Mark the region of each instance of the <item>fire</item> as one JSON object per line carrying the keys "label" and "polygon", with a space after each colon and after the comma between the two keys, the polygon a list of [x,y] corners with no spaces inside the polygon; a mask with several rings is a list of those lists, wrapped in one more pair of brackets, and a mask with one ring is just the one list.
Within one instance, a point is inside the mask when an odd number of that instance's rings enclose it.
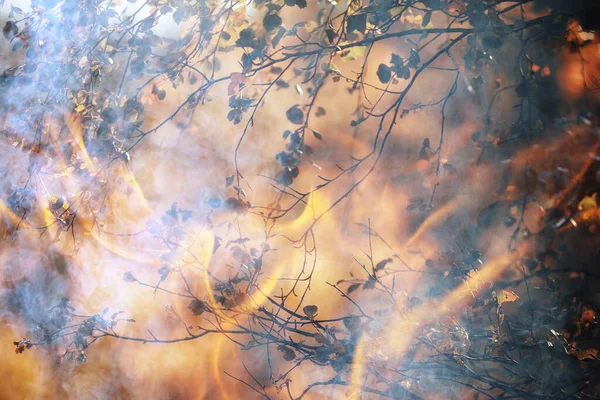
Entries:
{"label": "fire", "polygon": [[[302,139],[300,172],[289,186],[270,178],[297,167],[277,165],[274,157],[288,143],[281,136],[295,119],[281,115],[307,97],[299,82],[294,95],[278,91],[238,125],[223,124],[237,108],[223,106],[255,90],[247,76],[236,71],[235,85],[214,83],[221,92],[202,99],[194,84],[165,79],[139,90],[148,118],[141,127],[153,126],[133,150],[113,140],[111,157],[104,157],[97,137],[86,132],[86,126],[99,121],[74,107],[58,122],[39,122],[43,146],[24,136],[0,144],[4,164],[14,166],[5,182],[14,201],[0,199],[0,273],[2,277],[2,340],[24,346],[55,305],[70,299],[74,326],[85,325],[87,316],[113,321],[85,352],[86,364],[66,362],[64,356],[76,340],[66,335],[63,341],[0,356],[0,370],[8,379],[6,398],[256,398],[369,398],[392,392],[362,391],[367,382],[377,385],[402,370],[415,343],[446,335],[453,338],[430,346],[439,355],[464,356],[470,343],[461,312],[484,295],[492,296],[499,320],[501,302],[495,291],[498,281],[525,279],[524,259],[537,257],[542,240],[528,238],[541,232],[552,209],[569,201],[598,158],[597,116],[522,140],[512,126],[526,114],[524,89],[485,81],[486,66],[477,74],[456,64],[455,49],[446,49],[444,61],[430,60],[433,70],[419,68],[440,50],[427,50],[415,61],[416,46],[406,44],[374,47],[359,96],[345,88],[327,86],[314,104],[327,106],[330,119],[316,119]],[[599,98],[587,90],[598,75],[598,44],[590,39],[578,54],[564,51],[554,65],[530,62],[525,74],[556,81],[568,103]],[[416,82],[405,78],[394,87],[396,97],[385,97],[376,88],[386,70],[393,52],[411,54],[409,76],[423,73]],[[359,55],[336,50],[331,57],[348,61],[340,67],[327,64],[321,68],[336,79],[352,85],[351,75],[363,65]],[[580,214],[560,216],[572,222],[555,230],[561,234],[581,222],[595,223],[598,213],[595,195],[588,195]],[[393,111],[397,97],[406,98],[393,124],[386,116],[380,124],[366,103]],[[439,296],[429,295],[437,284],[457,270],[462,282]],[[501,16],[514,24],[526,11],[532,21],[547,14],[527,6]],[[401,21],[420,31],[431,14],[402,14]],[[401,372],[394,390],[412,390],[420,379]],[[189,63],[194,79],[201,82],[216,69]],[[421,37],[440,46],[463,31]],[[239,27],[247,28],[245,7],[231,9]],[[462,105],[446,107],[445,97],[459,88]],[[195,101],[205,102],[199,112],[172,114]],[[498,116],[479,108],[492,92]],[[261,87],[273,86],[269,72],[252,75]],[[358,99],[356,110],[350,117],[335,111]],[[376,374],[372,371],[388,362],[399,367]],[[238,59],[228,54],[223,60],[237,67]],[[34,194],[22,190],[23,182],[35,189]],[[467,6],[453,2],[454,14]],[[569,40],[583,44],[580,32]],[[541,121],[527,121],[533,132]],[[410,360],[429,355],[420,350]],[[191,40],[181,50],[193,51]],[[306,343],[314,354],[298,348]],[[551,169],[561,174],[537,174]]]}
{"label": "fire", "polygon": [[[14,379],[30,383],[13,394],[44,397],[55,390],[76,397],[109,377],[113,370],[121,371],[123,386],[115,386],[118,393],[129,393],[128,382],[147,382],[146,387],[135,386],[136,396],[145,396],[170,387],[184,397],[195,398],[218,394],[219,398],[237,398],[245,393],[244,388],[234,384],[222,371],[244,372],[235,360],[242,360],[244,355],[224,336],[215,335],[171,346],[114,342],[101,343],[93,355],[94,361],[70,372],[77,382],[53,390],[51,367],[41,353],[28,353],[18,360],[11,355],[6,355],[4,367]],[[106,220],[104,229],[98,229],[93,214],[79,216],[76,230],[95,240],[80,240],[73,254],[70,246],[60,246],[70,261],[74,281],[83,286],[71,289],[70,296],[79,298],[84,309],[92,311],[104,304],[130,309],[138,323],[150,323],[152,334],[164,340],[181,334],[181,325],[176,320],[156,316],[163,314],[165,297],[158,293],[154,299],[149,290],[119,283],[122,272],[136,266],[135,276],[143,276],[160,264],[160,253],[136,236],[125,237],[103,233],[119,226],[130,232],[138,232],[147,219],[156,217],[160,204],[147,199],[160,199],[161,194],[151,183],[159,177],[137,168],[136,180],[128,167],[111,167],[111,180],[120,180],[132,189],[128,199],[114,194],[104,204],[113,217]],[[342,271],[353,268],[352,254],[365,245],[365,236],[347,224],[346,219],[364,221],[370,216],[370,225],[381,234],[403,262],[417,273],[424,267],[422,253],[428,257],[438,251],[434,232],[449,217],[467,209],[477,210],[476,199],[485,195],[467,187],[464,192],[435,208],[414,233],[410,233],[396,204],[403,204],[410,196],[410,186],[383,183],[390,172],[381,169],[357,191],[356,197],[333,209],[315,228],[315,237],[327,237],[327,245],[319,247],[319,261],[315,268],[316,279],[308,295],[310,302],[319,303],[320,312],[325,318],[350,305],[324,283],[338,280]],[[400,357],[406,351],[418,329],[438,319],[452,316],[453,311],[476,297],[479,290],[487,288],[519,257],[519,251],[486,261],[484,266],[440,302],[427,302],[413,311],[397,313],[386,325],[384,336],[376,339],[379,347],[383,347],[388,357]],[[174,253],[170,262],[180,265],[196,263],[202,267],[189,272],[196,285],[192,288],[209,294],[209,305],[216,306],[210,272],[221,273],[224,267],[212,252],[216,235],[211,228],[199,226],[188,229],[188,242],[181,246],[190,250]],[[281,278],[296,277],[304,266],[300,252],[275,252],[264,268],[265,282],[261,291],[245,299],[241,307],[255,308],[268,305],[267,296],[278,296],[281,286],[290,287]],[[318,191],[307,197],[301,214],[282,219],[277,225],[277,246],[282,248],[303,234],[323,212],[331,207],[336,197]],[[350,377],[350,396],[355,396],[364,379],[366,366],[372,359],[373,338],[364,337],[358,344]],[[103,168],[90,158],[78,138],[78,123],[73,121],[69,124],[86,165],[92,174],[100,174]],[[42,218],[47,225],[55,224],[55,215],[50,212],[50,200],[46,200]],[[261,234],[263,227],[256,222],[243,228],[248,236]],[[408,274],[401,290],[408,291],[418,282],[418,276]],[[291,374],[292,381],[300,386],[310,382],[309,375]],[[13,224],[20,219],[2,203],[2,214]],[[24,220],[20,229],[23,235],[37,236],[37,232]],[[148,335],[130,326],[124,328],[123,335]],[[176,179],[173,171],[160,171],[165,181]],[[183,302],[173,306],[176,313],[182,315],[187,311]],[[390,249],[378,243],[374,252],[387,255]],[[458,143],[454,149],[444,149],[448,159],[461,149]],[[334,170],[324,159],[317,162],[324,168]],[[14,337],[16,331],[12,329],[1,335]],[[252,204],[261,194],[255,193],[251,199]],[[355,145],[365,148],[367,144],[359,141]],[[378,205],[376,214],[369,203]],[[190,193],[179,193],[184,197],[194,195]],[[340,141],[348,140],[341,132]],[[535,148],[528,152],[530,161]],[[438,195],[445,196],[443,186]],[[309,237],[307,247],[314,246]],[[154,382],[158,373],[161,382]],[[156,137],[154,143],[164,139]]]}

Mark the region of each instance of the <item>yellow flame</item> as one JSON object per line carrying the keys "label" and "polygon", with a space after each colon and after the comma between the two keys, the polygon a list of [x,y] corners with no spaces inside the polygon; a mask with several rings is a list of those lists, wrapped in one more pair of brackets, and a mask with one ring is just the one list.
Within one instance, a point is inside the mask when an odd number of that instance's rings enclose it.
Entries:
{"label": "yellow flame", "polygon": [[412,246],[423,237],[423,235],[445,219],[453,212],[461,206],[462,202],[460,198],[457,198],[444,205],[438,209],[425,220],[418,229],[406,243],[403,247],[404,249],[408,249]]}
{"label": "yellow flame", "polygon": [[0,199],[0,216],[6,216],[10,221],[15,226],[20,223],[20,226],[24,227],[28,227],[27,221],[23,220],[18,216],[4,203],[2,199]]}
{"label": "yellow flame", "polygon": [[354,393],[360,393],[360,388],[362,387],[364,379],[365,361],[365,346],[367,341],[363,339],[362,334],[357,342],[352,363],[352,368],[350,374],[350,386]]}
{"label": "yellow flame", "polygon": [[[289,238],[306,228],[314,219],[317,209],[323,209],[326,205],[326,198],[318,193],[320,192],[314,192],[309,195],[306,206],[300,216],[290,221],[283,223],[281,227],[281,233]],[[285,263],[280,262],[272,271],[269,271],[269,279],[264,281],[264,282],[261,286],[262,293],[266,296],[270,295],[280,282],[279,281],[285,270]],[[266,299],[266,297],[261,300],[254,299],[261,306]]]}
{"label": "yellow flame", "polygon": [[83,135],[83,130],[82,125],[78,118],[76,114],[70,113],[65,114],[65,122],[84,160],[86,164],[93,173],[97,173],[98,169],[95,164],[90,157],[84,144]]}
{"label": "yellow flame", "polygon": [[478,292],[490,287],[494,280],[504,272],[506,268],[518,260],[518,251],[507,255],[500,256],[485,263],[483,267],[470,275],[464,282],[445,297],[443,301],[439,302],[429,301],[407,315],[397,315],[388,330],[385,340],[391,351],[397,354],[406,351],[418,328],[430,323],[443,316],[454,312],[470,300],[475,299]]}

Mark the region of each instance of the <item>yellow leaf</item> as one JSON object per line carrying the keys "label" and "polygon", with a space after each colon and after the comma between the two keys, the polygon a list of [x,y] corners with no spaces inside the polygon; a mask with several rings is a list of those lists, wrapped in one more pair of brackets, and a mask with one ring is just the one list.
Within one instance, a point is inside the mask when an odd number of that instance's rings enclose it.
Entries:
{"label": "yellow leaf", "polygon": [[594,348],[590,348],[583,350],[579,350],[575,352],[575,356],[581,361],[588,359],[596,360],[599,359],[598,354],[598,350]]}
{"label": "yellow leaf", "polygon": [[352,48],[348,51],[344,53],[343,52],[341,59],[344,61],[352,61],[357,59],[361,57],[365,54],[366,50],[366,46],[357,46]]}
{"label": "yellow leaf", "polygon": [[512,291],[508,290],[501,290],[497,295],[497,300],[499,305],[500,305],[506,302],[513,302],[520,298],[517,294]]}
{"label": "yellow leaf", "polygon": [[586,196],[579,202],[578,207],[579,211],[584,211],[597,208],[596,194],[591,195],[593,196]]}
{"label": "yellow leaf", "polygon": [[234,26],[240,26],[244,23],[246,16],[246,6],[244,5],[237,8],[231,13],[230,20]]}
{"label": "yellow leaf", "polygon": [[340,71],[338,67],[332,62],[326,63],[328,62],[324,62],[323,64],[322,62],[321,68],[326,72],[334,72],[339,73]]}
{"label": "yellow leaf", "polygon": [[307,33],[311,33],[315,31],[316,29],[320,27],[315,21],[307,21],[303,23],[302,22],[301,26]]}
{"label": "yellow leaf", "polygon": [[361,9],[362,5],[362,0],[349,0],[347,1],[348,5],[348,9],[349,11],[348,15],[352,15],[356,13],[357,11]]}

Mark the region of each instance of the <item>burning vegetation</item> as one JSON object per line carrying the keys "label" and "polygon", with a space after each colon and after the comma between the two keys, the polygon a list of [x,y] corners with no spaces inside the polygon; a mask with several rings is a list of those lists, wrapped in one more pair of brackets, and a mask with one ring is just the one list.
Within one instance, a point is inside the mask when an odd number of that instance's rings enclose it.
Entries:
{"label": "burning vegetation", "polygon": [[5,381],[0,398],[367,399],[600,398],[599,355],[600,212],[597,195],[600,190],[600,6],[595,1],[525,0],[351,0],[347,1],[263,0],[244,2],[210,0],[32,0],[23,4],[2,4],[0,99],[0,338],[4,344],[0,364]]}

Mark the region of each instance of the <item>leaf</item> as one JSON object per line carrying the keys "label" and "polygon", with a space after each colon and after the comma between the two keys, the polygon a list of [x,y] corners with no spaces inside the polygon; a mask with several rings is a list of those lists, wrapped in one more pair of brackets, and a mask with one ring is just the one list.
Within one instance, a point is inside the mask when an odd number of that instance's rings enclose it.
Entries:
{"label": "leaf", "polygon": [[[235,9],[231,14],[231,20],[233,25],[236,26],[240,26],[244,24],[247,12],[246,6],[242,6],[240,7]],[[207,23],[211,23],[209,19],[207,17]]]}
{"label": "leaf", "polygon": [[432,10],[428,11],[424,14],[423,19],[421,23],[422,26],[425,27],[430,23],[432,15]]}
{"label": "leaf", "polygon": [[[182,22],[185,16],[185,9],[181,8],[179,8],[173,13],[172,17],[175,23],[178,25]],[[127,0],[127,1],[132,3],[138,0]]]}
{"label": "leaf", "polygon": [[123,274],[123,280],[126,282],[137,282],[137,280],[132,274],[130,271],[128,271]]}
{"label": "leaf", "polygon": [[347,294],[351,294],[352,293],[358,289],[360,288],[361,284],[353,284],[349,286],[347,290]]}
{"label": "leaf", "polygon": [[204,312],[208,310],[208,308],[205,302],[201,300],[195,299],[194,299],[189,303],[187,308],[195,315],[200,315],[204,313]]}
{"label": "leaf", "polygon": [[361,321],[360,317],[356,316],[350,316],[352,317],[347,317],[343,319],[343,323],[347,330],[351,332],[352,332],[356,331],[360,329],[362,324]]}
{"label": "leaf", "polygon": [[385,266],[389,263],[393,262],[393,261],[390,257],[379,262],[375,267],[375,271],[379,271],[385,268]]}
{"label": "leaf", "polygon": [[[16,14],[23,14],[23,10],[19,7],[17,7],[11,4],[11,11],[9,12]],[[1,1],[0,4],[2,4],[5,2]]]}
{"label": "leaf", "polygon": [[340,71],[338,67],[332,62],[325,62],[321,64],[321,67],[324,72],[329,72],[339,73]]}
{"label": "leaf", "polygon": [[247,197],[247,195],[245,191],[241,188],[237,186],[234,185],[233,188],[239,193],[245,197]]}
{"label": "leaf", "polygon": [[376,281],[370,277],[363,285],[363,289],[367,290],[372,289],[376,286],[375,285]]}
{"label": "leaf", "polygon": [[153,26],[155,22],[155,20],[153,16],[150,16],[141,21],[139,29],[144,32],[145,32],[151,29]]}
{"label": "leaf", "polygon": [[486,14],[485,14],[483,10],[477,10],[471,14],[469,18],[469,21],[473,27],[477,29],[481,29],[485,28],[488,24],[489,20]]}
{"label": "leaf", "polygon": [[352,33],[353,31],[357,31],[363,34],[365,33],[367,22],[367,14],[363,13],[361,14],[356,14],[352,15],[347,18],[347,29],[348,33]]}
{"label": "leaf", "polygon": [[383,64],[380,64],[377,70],[377,76],[381,83],[385,83],[384,84],[389,82],[391,78],[391,71],[390,67],[385,64],[381,63]]}
{"label": "leaf", "polygon": [[283,353],[283,359],[287,361],[291,361],[295,359],[296,355],[294,351],[290,348],[284,345],[280,345],[276,348]]}
{"label": "leaf", "polygon": [[336,35],[335,31],[334,30],[330,28],[325,30],[326,36],[329,42],[329,43],[333,43],[335,39]]}
{"label": "leaf", "polygon": [[233,211],[239,214],[243,214],[244,213],[250,208],[251,204],[240,199],[234,196],[231,197],[225,200],[224,205],[226,209]]}
{"label": "leaf", "polygon": [[5,38],[10,39],[18,34],[19,31],[17,25],[12,21],[7,21],[4,26],[3,29],[3,34]]}
{"label": "leaf", "polygon": [[285,168],[277,174],[276,178],[275,178],[277,182],[286,186],[290,186],[293,182],[295,178],[299,175],[299,169],[295,166],[291,166],[293,167],[287,167]]}
{"label": "leaf", "polygon": [[314,136],[319,140],[323,140],[323,138],[321,134],[317,131],[313,129],[311,129],[313,133]]}
{"label": "leaf", "polygon": [[289,121],[294,124],[298,124],[299,125],[303,123],[304,119],[304,113],[297,104],[286,111],[286,116]]}
{"label": "leaf", "polygon": [[575,352],[575,356],[581,361],[588,359],[595,360],[599,360],[600,358],[598,355],[599,353],[598,349],[593,348],[589,348],[584,350],[579,350]]}
{"label": "leaf", "polygon": [[420,62],[420,56],[417,49],[411,49],[410,56],[408,62],[408,66],[411,68],[417,68]]}
{"label": "leaf", "polygon": [[290,7],[297,6],[300,8],[305,8],[307,5],[307,1],[305,0],[286,0],[284,1],[285,5],[290,6]]}
{"label": "leaf", "polygon": [[277,34],[275,34],[271,40],[271,43],[273,47],[277,47],[280,41],[284,36],[287,31],[286,30],[283,26],[280,26],[278,30]]}
{"label": "leaf", "polygon": [[234,180],[234,175],[231,175],[226,178],[226,187],[228,187],[232,185]]}
{"label": "leaf", "polygon": [[391,61],[390,62],[396,70],[401,69],[403,66],[403,61],[402,57],[395,53],[393,53],[391,57]]}
{"label": "leaf", "polygon": [[239,38],[236,42],[236,45],[240,47],[252,47],[254,46],[254,42],[255,34],[252,28],[245,28],[239,32]]}
{"label": "leaf", "polygon": [[276,14],[267,14],[263,19],[263,25],[265,29],[269,32],[270,32],[282,25],[282,20],[280,16]]}
{"label": "leaf", "polygon": [[182,222],[186,222],[188,220],[192,217],[192,211],[190,210],[180,210],[181,218],[182,218]]}
{"label": "leaf", "polygon": [[404,66],[404,61],[400,55],[393,53],[390,62],[392,66],[391,69],[396,75],[399,78],[406,80],[410,78],[410,70],[408,66]]}
{"label": "leaf", "polygon": [[326,340],[325,336],[321,333],[315,333],[314,338],[317,343],[321,343],[321,344],[326,342]]}
{"label": "leaf", "polygon": [[356,46],[354,47],[353,47],[349,50],[343,53],[341,59],[344,61],[353,61],[358,59],[364,55],[366,51],[366,46]]}
{"label": "leaf", "polygon": [[235,246],[231,248],[231,252],[233,259],[244,265],[249,265],[252,260],[251,258],[242,248],[238,246]]}
{"label": "leaf", "polygon": [[308,305],[303,308],[304,313],[311,319],[313,319],[317,316],[318,312],[318,307],[315,305]]}
{"label": "leaf", "polygon": [[215,198],[211,198],[208,200],[208,204],[211,208],[216,209],[220,208],[222,204],[222,199],[218,197],[213,197]]}
{"label": "leaf", "polygon": [[162,281],[166,280],[169,275],[171,271],[171,269],[167,266],[163,266],[156,272],[159,274],[160,278],[161,282]]}
{"label": "leaf", "polygon": [[597,208],[597,205],[596,194],[592,195],[594,196],[586,196],[579,202],[578,206],[578,210],[580,211],[584,211]]}
{"label": "leaf", "polygon": [[503,289],[497,295],[497,300],[499,305],[500,305],[504,304],[502,303],[513,302],[520,298],[517,294],[512,291]]}

